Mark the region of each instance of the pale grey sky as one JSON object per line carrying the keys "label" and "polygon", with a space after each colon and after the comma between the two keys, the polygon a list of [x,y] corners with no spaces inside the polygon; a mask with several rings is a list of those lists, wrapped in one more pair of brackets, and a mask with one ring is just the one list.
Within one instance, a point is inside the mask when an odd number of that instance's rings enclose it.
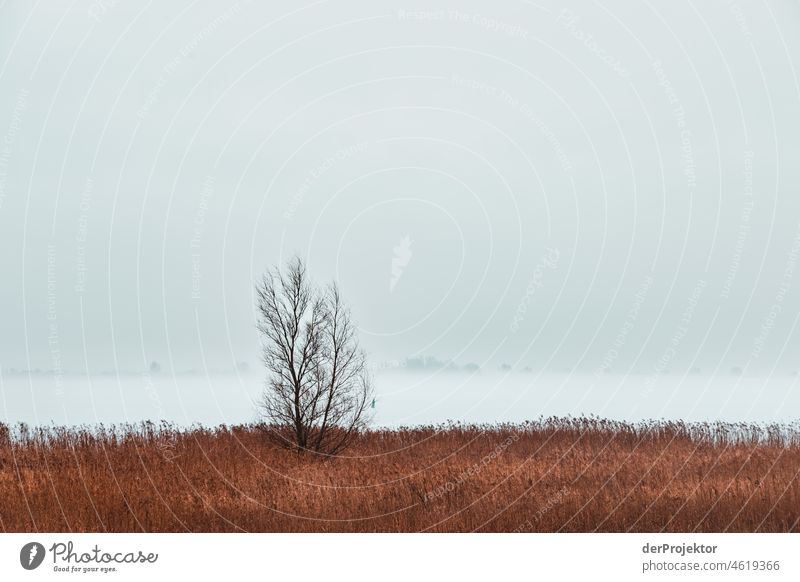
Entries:
{"label": "pale grey sky", "polygon": [[167,369],[231,368],[236,361],[258,362],[251,292],[259,272],[296,252],[306,258],[315,279],[338,279],[361,327],[363,343],[377,361],[420,354],[470,361],[565,369],[630,371],[746,368],[761,372],[798,369],[800,294],[800,2],[683,2],[492,2],[137,2],[104,0],[62,3],[12,0],[0,4],[0,230],[2,234],[0,360],[3,369],[138,370],[154,359]]}

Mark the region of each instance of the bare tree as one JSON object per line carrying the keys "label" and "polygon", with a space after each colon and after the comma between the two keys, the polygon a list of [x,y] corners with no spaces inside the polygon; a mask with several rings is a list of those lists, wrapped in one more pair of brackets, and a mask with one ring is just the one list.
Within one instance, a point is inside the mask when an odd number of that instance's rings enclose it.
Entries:
{"label": "bare tree", "polygon": [[343,304],[338,287],[334,283],[323,289],[316,289],[309,281],[305,266],[298,257],[289,262],[285,272],[276,269],[267,273],[256,288],[258,319],[257,327],[262,336],[262,357],[268,371],[268,379],[261,403],[262,412],[271,433],[283,442],[301,449],[332,456],[346,448],[370,420],[369,407],[372,396],[372,383],[365,355],[360,347],[349,309]]}

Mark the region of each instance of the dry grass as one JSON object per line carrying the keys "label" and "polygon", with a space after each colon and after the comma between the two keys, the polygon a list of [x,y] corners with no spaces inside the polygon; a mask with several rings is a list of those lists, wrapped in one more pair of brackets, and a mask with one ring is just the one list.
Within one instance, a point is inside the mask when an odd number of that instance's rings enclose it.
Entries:
{"label": "dry grass", "polygon": [[365,433],[345,457],[325,460],[276,448],[254,427],[197,428],[181,431],[166,425],[83,429],[8,429],[0,424],[0,529],[7,531],[391,531],[782,531],[800,531],[800,432],[797,427],[663,423],[631,425],[592,419],[552,419],[516,426],[457,426],[416,428]]}

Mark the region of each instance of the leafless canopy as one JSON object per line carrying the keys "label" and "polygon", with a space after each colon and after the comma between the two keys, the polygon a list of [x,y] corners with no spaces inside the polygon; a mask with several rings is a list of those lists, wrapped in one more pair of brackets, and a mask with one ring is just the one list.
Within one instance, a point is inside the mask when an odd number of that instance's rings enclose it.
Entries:
{"label": "leafless canopy", "polygon": [[335,283],[319,290],[309,282],[305,266],[298,257],[288,263],[285,273],[277,269],[266,274],[256,288],[258,319],[257,327],[262,337],[262,357],[268,371],[268,377],[261,405],[263,416],[271,433],[283,442],[300,450],[332,455],[344,449],[369,422],[369,408],[372,397],[372,384],[365,355],[359,346],[355,327]]}

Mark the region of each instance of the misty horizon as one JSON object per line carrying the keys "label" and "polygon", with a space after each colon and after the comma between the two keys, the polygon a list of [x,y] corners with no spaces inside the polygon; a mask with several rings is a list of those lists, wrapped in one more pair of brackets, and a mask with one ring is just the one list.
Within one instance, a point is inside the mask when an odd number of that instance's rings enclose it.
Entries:
{"label": "misty horizon", "polygon": [[[794,378],[800,368],[798,259],[800,255],[800,83],[795,68],[800,5],[793,1],[623,6],[480,3],[446,1],[430,9],[405,9],[386,1],[364,3],[177,4],[156,9],[118,2],[39,6],[32,21],[24,1],[4,3],[0,38],[0,228],[3,234],[0,347],[0,381],[28,394],[59,391],[61,378],[231,373],[255,391],[264,384],[253,290],[263,273],[298,255],[316,284],[338,283],[374,372],[382,379],[399,372],[558,375],[639,380],[707,377],[736,380]],[[418,358],[434,358],[433,364],[408,365]]]}

